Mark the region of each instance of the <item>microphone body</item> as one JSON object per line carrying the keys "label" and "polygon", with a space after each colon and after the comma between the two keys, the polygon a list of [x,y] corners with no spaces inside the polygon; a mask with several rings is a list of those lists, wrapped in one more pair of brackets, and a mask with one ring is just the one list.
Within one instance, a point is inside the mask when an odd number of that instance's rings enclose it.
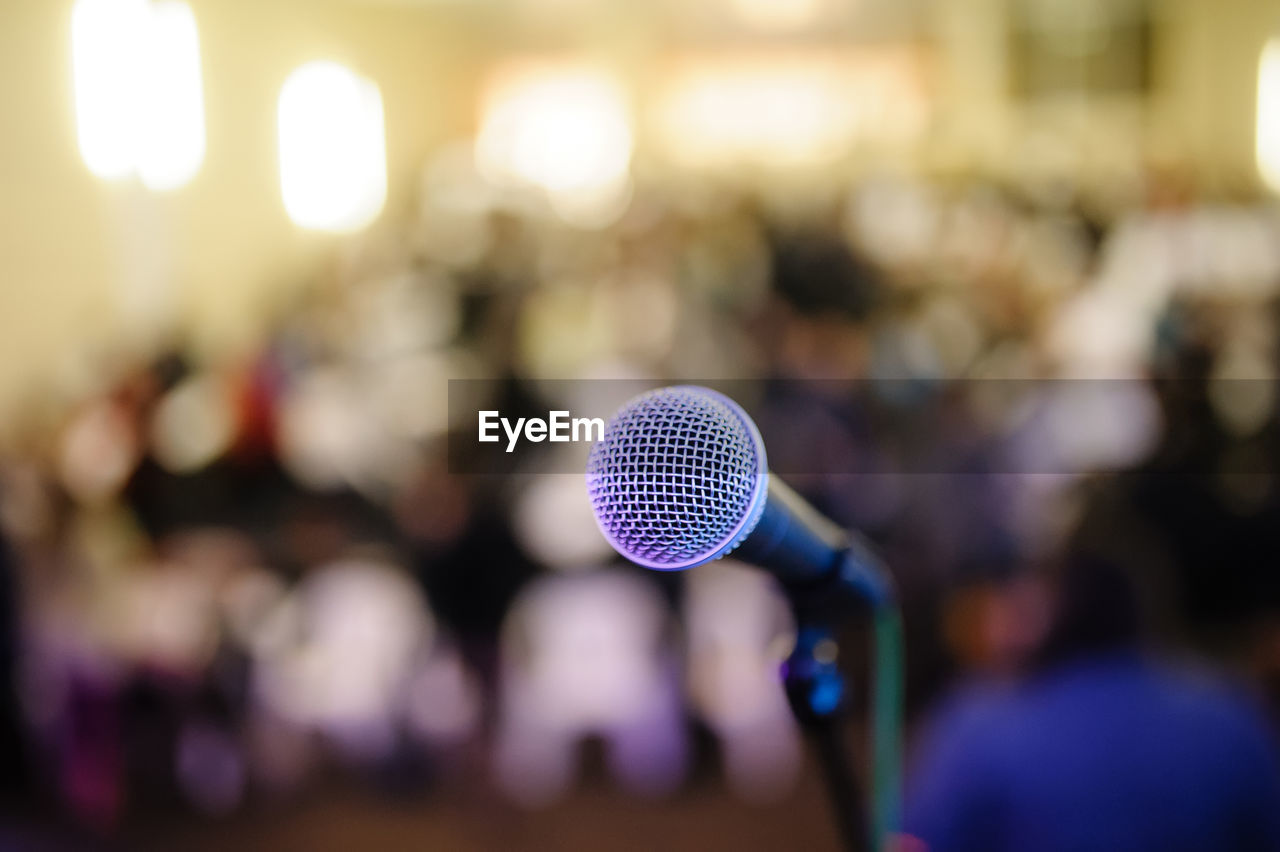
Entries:
{"label": "microphone body", "polygon": [[797,607],[841,610],[859,602],[875,607],[888,603],[892,595],[887,573],[865,544],[855,535],[840,528],[818,512],[776,475],[769,473],[765,507],[755,528],[743,541],[733,556],[767,570],[786,587]]}

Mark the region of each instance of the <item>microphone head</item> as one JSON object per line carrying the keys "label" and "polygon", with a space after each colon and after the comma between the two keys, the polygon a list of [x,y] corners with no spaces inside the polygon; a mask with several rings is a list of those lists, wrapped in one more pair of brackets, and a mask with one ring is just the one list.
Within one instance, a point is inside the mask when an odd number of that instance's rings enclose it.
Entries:
{"label": "microphone head", "polygon": [[626,403],[607,424],[603,439],[593,445],[587,468],[587,484],[597,523],[612,546],[629,560],[656,570],[680,570],[714,560],[734,550],[756,526],[763,512],[767,494],[767,462],[762,439],[753,421],[733,400],[713,390],[694,386],[675,386],[647,392]]}

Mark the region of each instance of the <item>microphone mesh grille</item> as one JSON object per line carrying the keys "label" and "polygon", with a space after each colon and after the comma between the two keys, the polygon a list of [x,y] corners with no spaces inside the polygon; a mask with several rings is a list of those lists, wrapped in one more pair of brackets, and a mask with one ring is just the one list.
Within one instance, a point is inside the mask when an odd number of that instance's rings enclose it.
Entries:
{"label": "microphone mesh grille", "polygon": [[627,558],[653,568],[683,568],[719,554],[737,529],[741,528],[755,505],[765,463],[754,429],[734,405],[716,393],[697,387],[671,387],[645,393],[622,407],[607,425],[603,439],[593,446],[587,469],[588,489],[598,523],[608,539]]}

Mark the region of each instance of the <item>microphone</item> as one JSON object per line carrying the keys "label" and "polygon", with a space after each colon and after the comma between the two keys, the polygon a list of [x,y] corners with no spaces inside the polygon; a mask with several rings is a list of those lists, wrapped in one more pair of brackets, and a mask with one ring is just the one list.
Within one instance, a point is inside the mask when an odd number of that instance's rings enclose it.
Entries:
{"label": "microphone", "polygon": [[[797,618],[797,641],[784,667],[784,688],[796,718],[814,739],[845,848],[883,850],[899,822],[900,800],[902,688],[902,632],[890,576],[855,535],[841,531],[769,471],[763,442],[756,424],[736,402],[713,390],[695,386],[673,386],[643,393],[619,408],[591,450],[585,478],[596,521],[604,536],[621,555],[642,566],[667,572],[687,569],[731,554],[768,570],[783,584]],[[871,764],[870,833],[864,822],[856,777],[844,751],[838,718],[846,702],[844,678],[837,665],[835,622],[854,607],[870,605],[872,611]]]}
{"label": "microphone", "polygon": [[769,472],[764,444],[755,423],[735,401],[714,390],[695,386],[674,386],[646,392],[623,405],[606,425],[603,438],[593,445],[587,468],[587,485],[596,520],[604,536],[621,555],[642,566],[667,571],[688,569],[730,554],[770,571],[788,590],[794,603],[839,610],[855,599],[876,607],[889,603],[893,595],[888,575],[860,541],[818,513],[780,479]]}

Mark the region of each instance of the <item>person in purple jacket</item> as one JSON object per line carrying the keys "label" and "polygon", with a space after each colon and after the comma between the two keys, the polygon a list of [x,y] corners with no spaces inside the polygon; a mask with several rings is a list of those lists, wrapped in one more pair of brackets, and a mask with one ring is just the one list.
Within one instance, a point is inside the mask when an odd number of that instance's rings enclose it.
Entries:
{"label": "person in purple jacket", "polygon": [[903,848],[933,852],[1060,852],[1247,852],[1280,849],[1280,779],[1271,732],[1246,693],[1216,675],[1165,662],[1145,649],[1140,624],[1137,590],[1117,561],[1082,555],[1070,560],[1059,581],[1055,616],[1042,657],[1029,673],[1011,682],[971,686],[940,708],[918,743],[909,773]]}

